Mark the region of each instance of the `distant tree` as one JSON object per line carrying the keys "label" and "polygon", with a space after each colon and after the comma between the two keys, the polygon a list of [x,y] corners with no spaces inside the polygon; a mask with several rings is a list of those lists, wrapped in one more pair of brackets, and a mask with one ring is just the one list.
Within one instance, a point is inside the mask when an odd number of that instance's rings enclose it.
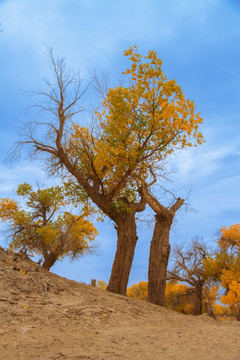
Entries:
{"label": "distant tree", "polygon": [[232,261],[231,266],[223,270],[221,277],[222,285],[226,290],[226,295],[221,297],[221,301],[225,304],[229,305],[235,310],[236,314],[236,319],[240,321],[240,222],[229,227],[221,227],[221,236],[218,242],[220,248],[225,250],[229,250],[232,255]]}
{"label": "distant tree", "polygon": [[229,290],[226,295],[221,296],[221,299],[222,303],[228,305],[234,310],[235,314],[237,320],[240,321],[240,280],[239,282],[240,276],[240,265],[238,265],[238,270],[237,275],[234,271],[224,273],[222,277],[222,285],[225,286],[227,285]]}
{"label": "distant tree", "polygon": [[228,306],[225,306],[221,304],[217,303],[214,306],[214,310],[217,317],[218,318],[222,319],[227,318],[233,318],[234,316],[233,309]]}
{"label": "distant tree", "polygon": [[42,256],[44,261],[42,266],[49,271],[57,260],[69,256],[73,259],[89,252],[91,248],[90,244],[96,237],[97,231],[91,222],[87,220],[90,212],[88,206],[83,204],[80,214],[75,215],[65,210],[67,205],[71,205],[65,188],[58,186],[33,191],[32,186],[26,183],[18,186],[17,194],[25,199],[25,205],[28,211],[21,207],[15,200],[5,199],[0,199],[0,217],[2,221],[7,223],[10,234],[11,240],[9,247],[14,250],[21,250],[28,253],[34,253]]}
{"label": "distant tree", "polygon": [[168,270],[167,277],[169,279],[175,280],[189,284],[193,291],[194,295],[194,300],[193,315],[199,315],[202,313],[203,295],[203,291],[204,285],[206,285],[208,281],[208,277],[206,275],[203,264],[204,260],[208,255],[207,246],[203,244],[198,238],[194,239],[189,246],[185,248],[179,246],[175,246],[172,257],[173,265],[172,271]]}
{"label": "distant tree", "polygon": [[221,300],[223,304],[229,305],[235,315],[237,320],[240,320],[240,224],[236,224],[228,227],[222,227],[218,239],[219,251],[215,253],[213,257],[207,257],[204,262],[204,266],[206,275],[210,277],[215,281],[219,283],[225,290],[225,294],[221,296]]}
{"label": "distant tree", "polygon": [[182,284],[177,281],[168,281],[166,284],[166,289],[165,293],[166,301],[166,305],[168,309],[174,310],[181,313],[187,314],[191,314],[192,312],[192,304],[191,300],[192,296],[191,292],[189,292],[189,288],[186,284]]}
{"label": "distant tree", "polygon": [[147,301],[148,291],[148,282],[141,281],[137,284],[132,284],[132,286],[127,289],[127,296],[129,296],[129,297],[145,301]]}
{"label": "distant tree", "polygon": [[216,251],[213,256],[208,255],[204,260],[203,262],[204,268],[205,273],[207,277],[217,284],[221,284],[221,276],[224,270],[230,269],[234,260],[234,256],[228,252],[224,249],[219,249],[219,251]]}
{"label": "distant tree", "polygon": [[[168,309],[171,309],[182,313],[189,314],[192,312],[192,304],[189,300],[193,294],[187,292],[189,288],[187,285],[181,284],[177,282],[170,281],[166,283],[165,291],[166,301],[166,305]],[[148,282],[141,281],[137,284],[133,284],[127,291],[127,296],[141,300],[146,301],[148,300]]]}
{"label": "distant tree", "polygon": [[236,253],[240,254],[240,223],[238,223],[227,227],[222,227],[220,231],[220,236],[218,242],[220,249],[225,250],[231,250]]}
{"label": "distant tree", "polygon": [[[168,281],[166,284],[165,294],[166,300],[166,307],[169,309],[174,310],[181,313],[188,314],[192,314],[194,306],[194,289],[185,284],[182,284],[178,281]],[[127,291],[127,296],[140,300],[147,301],[148,297],[148,282],[141,281],[137,284],[133,284]],[[205,287],[203,290],[203,305],[207,302],[211,302],[212,306],[215,306],[216,302],[218,287],[214,287],[210,288]]]}
{"label": "distant tree", "polygon": [[[193,287],[189,286],[178,281],[168,281],[166,288],[166,296],[167,308],[186,314],[193,314],[193,311],[195,303],[195,292]],[[219,288],[216,286],[203,286],[203,311],[209,313],[209,308],[214,309],[216,302]]]}
{"label": "distant tree", "polygon": [[85,126],[74,121],[81,110],[81,100],[85,90],[81,91],[81,82],[76,74],[71,75],[66,69],[64,60],[54,58],[52,51],[48,52],[54,76],[54,82],[47,81],[47,91],[34,92],[44,100],[39,105],[40,109],[45,110],[51,115],[47,121],[31,121],[23,127],[23,137],[14,150],[19,151],[24,144],[29,144],[34,155],[41,155],[50,172],[55,174],[64,169],[83,187],[89,197],[114,223],[118,237],[116,253],[108,286],[108,290],[117,293],[126,294],[127,285],[137,241],[136,214],[144,210],[146,203],[138,191],[143,182],[149,182],[152,177],[160,174],[162,161],[176,150],[194,146],[203,142],[203,138],[199,129],[202,119],[195,111],[195,107],[193,102],[185,98],[180,86],[173,80],[168,80],[162,69],[162,62],[154,51],[149,51],[145,57],[139,54],[135,46],[124,53],[130,60],[131,66],[123,73],[128,82],[127,86],[121,85],[109,90],[100,89],[103,99],[100,110],[95,111],[94,125]]}
{"label": "distant tree", "polygon": [[96,283],[96,287],[102,289],[102,290],[106,290],[107,288],[107,283],[103,280],[98,280]]}

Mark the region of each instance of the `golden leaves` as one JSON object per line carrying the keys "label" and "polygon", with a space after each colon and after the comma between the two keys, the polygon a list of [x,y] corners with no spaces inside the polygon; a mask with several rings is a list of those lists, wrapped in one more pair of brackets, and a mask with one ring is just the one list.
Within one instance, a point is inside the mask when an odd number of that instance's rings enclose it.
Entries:
{"label": "golden leaves", "polygon": [[[222,256],[230,260],[225,261],[225,265],[221,273],[220,278],[222,286],[227,289],[227,293],[221,297],[222,304],[227,304],[234,308],[240,308],[240,223],[237,223],[228,227],[224,226],[220,230],[221,235],[218,241],[219,248],[220,246]],[[228,251],[229,249],[234,251]]]}
{"label": "golden leaves", "polygon": [[86,178],[89,183],[102,191],[106,196],[110,195],[114,197],[124,196],[131,202],[136,196],[136,186],[150,176],[149,167],[152,173],[156,172],[161,162],[177,149],[191,147],[204,143],[203,137],[199,129],[202,119],[199,114],[195,112],[194,102],[185,98],[181,88],[174,79],[168,80],[162,69],[162,62],[154,51],[149,51],[145,57],[139,54],[137,47],[133,46],[124,52],[124,56],[128,57],[131,65],[122,73],[128,80],[128,86],[118,86],[109,89],[102,103],[102,107],[95,112],[96,118],[96,131],[91,131],[74,123],[68,150],[68,154],[75,166]]}
{"label": "golden leaves", "polygon": [[229,291],[226,296],[221,296],[221,300],[223,304],[227,304],[233,307],[240,307],[240,282],[235,280],[233,280],[229,285]]}
{"label": "golden leaves", "polygon": [[18,204],[15,200],[11,200],[11,199],[6,198],[4,199],[0,199],[0,219],[1,217],[2,221],[11,220],[14,215],[18,210]]}
{"label": "golden leaves", "polygon": [[238,251],[240,251],[240,223],[238,223],[227,227],[223,227],[220,229],[221,235],[221,237],[218,243],[221,249],[227,249],[230,247],[237,247]]}
{"label": "golden leaves", "polygon": [[[89,206],[84,195],[79,187],[67,183],[62,186],[57,186],[33,191],[31,186],[26,183],[18,186],[18,194],[24,197],[29,211],[22,210],[15,200],[6,199],[2,199],[0,203],[0,213],[2,221],[8,221],[10,233],[12,237],[12,241],[9,246],[12,250],[24,249],[31,253],[35,253],[47,257],[50,253],[56,259],[66,256],[74,257],[82,254],[88,251],[89,243],[93,241],[98,233],[93,224],[87,219],[91,212],[91,206]],[[82,209],[77,215],[66,211],[66,206],[73,203],[82,204]],[[24,271],[20,270],[21,275],[25,275]]]}

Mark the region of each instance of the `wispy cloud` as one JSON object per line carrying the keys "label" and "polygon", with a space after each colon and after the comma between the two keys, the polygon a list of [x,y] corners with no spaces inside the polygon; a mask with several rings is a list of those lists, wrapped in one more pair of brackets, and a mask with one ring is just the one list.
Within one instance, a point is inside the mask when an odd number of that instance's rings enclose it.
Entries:
{"label": "wispy cloud", "polygon": [[53,181],[47,178],[45,173],[39,168],[23,162],[22,162],[10,167],[6,165],[0,164],[0,198],[8,197],[12,197],[14,188],[16,191],[17,185],[22,183],[27,182],[33,185],[38,182],[41,184],[47,184]]}
{"label": "wispy cloud", "polygon": [[132,42],[142,43],[144,41],[151,43],[153,39],[165,43],[178,36],[182,29],[188,24],[195,25],[205,19],[209,11],[217,1],[212,0],[197,2],[192,6],[189,0],[180,3],[176,0],[172,0],[167,3],[152,0],[148,3],[142,0],[137,2],[133,1],[112,2],[105,0],[98,2],[82,0],[78,1],[74,0],[69,1],[59,0],[48,1],[14,0],[8,0],[0,4],[1,16],[4,23],[6,41],[16,42],[16,46],[20,47],[24,44],[33,48],[35,52],[42,52],[44,42],[54,46],[54,48],[63,50],[64,43],[64,55],[70,55],[71,59],[76,55],[81,66],[81,58],[90,62],[95,61],[95,66],[98,59],[107,64],[106,54],[115,51],[121,43]]}

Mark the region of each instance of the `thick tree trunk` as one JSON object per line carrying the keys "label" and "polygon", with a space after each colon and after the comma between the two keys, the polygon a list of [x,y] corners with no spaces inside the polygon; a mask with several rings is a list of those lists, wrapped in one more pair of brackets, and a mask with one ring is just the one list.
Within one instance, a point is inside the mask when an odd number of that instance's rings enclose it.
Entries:
{"label": "thick tree trunk", "polygon": [[117,248],[113,265],[111,275],[107,289],[108,291],[119,294],[126,295],[127,286],[130,272],[131,270],[137,239],[135,213],[134,211],[124,214],[120,214],[118,219],[114,220],[117,226],[117,233],[118,237],[117,244]]}
{"label": "thick tree trunk", "polygon": [[201,315],[202,311],[202,293],[203,285],[198,285],[195,287],[194,298],[194,302],[193,315]]}
{"label": "thick tree trunk", "polygon": [[152,303],[166,307],[165,291],[168,261],[170,253],[169,235],[173,219],[177,210],[183,205],[184,201],[183,199],[178,198],[173,205],[169,208],[163,206],[150,192],[147,185],[145,183],[140,190],[143,197],[150,207],[152,208],[156,215],[156,219],[155,226],[150,248],[149,266],[148,275],[148,301]]}
{"label": "thick tree trunk", "polygon": [[48,271],[50,270],[50,269],[55,263],[57,259],[57,257],[53,254],[49,253],[51,254],[45,254],[44,257],[44,262],[42,266],[44,268]]}
{"label": "thick tree trunk", "polygon": [[168,261],[170,253],[169,233],[170,231],[172,220],[168,217],[164,217],[156,214],[156,221],[150,248],[149,264],[148,275],[148,301],[152,303],[166,307],[165,291],[166,285],[166,281]]}

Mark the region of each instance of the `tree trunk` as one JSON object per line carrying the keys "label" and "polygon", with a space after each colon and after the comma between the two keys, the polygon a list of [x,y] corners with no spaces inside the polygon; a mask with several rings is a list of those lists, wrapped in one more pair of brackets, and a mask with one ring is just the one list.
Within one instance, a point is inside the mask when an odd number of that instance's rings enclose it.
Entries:
{"label": "tree trunk", "polygon": [[216,320],[217,320],[217,318],[212,304],[210,300],[206,300],[205,305],[205,312],[211,317]]}
{"label": "tree trunk", "polygon": [[136,245],[137,241],[136,224],[135,217],[135,211],[128,212],[130,213],[119,214],[119,218],[116,219],[115,222],[117,226],[117,233],[118,237],[117,244],[117,248],[112,268],[111,275],[107,289],[108,291],[119,294],[126,295],[126,293],[129,276],[131,269]]}
{"label": "tree trunk", "polygon": [[165,291],[166,285],[167,269],[170,252],[169,234],[170,232],[172,222],[176,212],[183,204],[184,200],[180,198],[176,199],[175,203],[169,208],[163,206],[150,192],[147,185],[145,183],[140,190],[143,197],[150,207],[152,208],[156,215],[156,219],[155,226],[150,248],[149,266],[148,275],[148,301],[152,303],[166,307]]}
{"label": "tree trunk", "polygon": [[161,216],[162,215],[156,215],[156,221],[150,248],[149,264],[148,275],[148,301],[152,303],[166,307],[165,291],[166,285],[166,281],[168,261],[170,253],[169,234],[172,222],[170,218]]}
{"label": "tree trunk", "polygon": [[50,269],[55,263],[57,259],[57,258],[54,254],[50,253],[51,254],[45,254],[44,257],[44,262],[42,266],[42,267],[48,271],[50,270]]}
{"label": "tree trunk", "polygon": [[201,315],[202,311],[202,293],[203,285],[198,285],[195,287],[194,298],[194,302],[193,315]]}
{"label": "tree trunk", "polygon": [[236,320],[239,321],[240,321],[240,307],[237,308],[236,316]]}

